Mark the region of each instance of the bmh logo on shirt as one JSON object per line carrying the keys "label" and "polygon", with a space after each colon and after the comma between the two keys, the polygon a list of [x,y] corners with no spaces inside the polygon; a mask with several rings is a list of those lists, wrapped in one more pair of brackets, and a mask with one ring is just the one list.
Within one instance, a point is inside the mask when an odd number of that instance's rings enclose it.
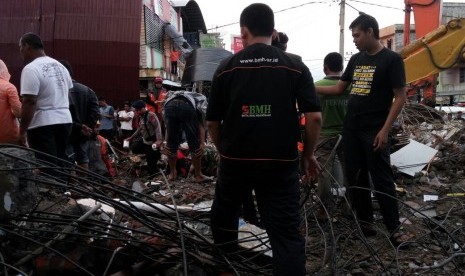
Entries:
{"label": "bmh logo on shirt", "polygon": [[242,117],[271,117],[271,105],[243,105],[242,108]]}

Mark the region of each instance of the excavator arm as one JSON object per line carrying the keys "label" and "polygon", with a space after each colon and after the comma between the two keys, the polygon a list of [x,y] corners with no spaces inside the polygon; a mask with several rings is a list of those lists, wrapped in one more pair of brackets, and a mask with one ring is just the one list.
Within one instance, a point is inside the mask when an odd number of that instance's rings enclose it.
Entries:
{"label": "excavator arm", "polygon": [[450,68],[465,60],[465,19],[454,19],[450,21],[445,25],[440,26],[437,30],[432,31],[423,37],[406,46],[400,53],[405,63],[407,83],[412,83]]}
{"label": "excavator arm", "polygon": [[[415,29],[416,38],[423,37],[430,32],[436,29],[440,26],[442,4],[442,0],[404,0],[405,6],[404,38],[404,46],[410,45],[410,22],[411,12],[414,11]],[[425,77],[413,83],[409,83],[408,90],[408,98],[416,100],[422,100],[423,103],[431,106],[435,106],[435,95],[437,74],[433,74]]]}

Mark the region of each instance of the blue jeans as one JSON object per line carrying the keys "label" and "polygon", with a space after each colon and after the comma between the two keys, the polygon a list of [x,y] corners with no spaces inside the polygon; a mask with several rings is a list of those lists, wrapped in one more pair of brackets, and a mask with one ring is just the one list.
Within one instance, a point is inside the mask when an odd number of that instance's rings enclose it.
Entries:
{"label": "blue jeans", "polygon": [[169,101],[164,107],[164,118],[167,130],[167,145],[172,154],[176,154],[181,139],[180,138],[183,131],[185,133],[190,152],[193,153],[199,149],[200,145],[199,122],[196,110],[194,108],[186,99],[186,101],[176,98]]}
{"label": "blue jeans", "polygon": [[373,147],[373,143],[378,131],[376,130],[353,130],[345,129],[343,134],[344,140],[344,146],[346,173],[347,178],[350,189],[349,190],[353,209],[357,215],[358,219],[369,223],[373,223],[373,211],[371,197],[371,190],[369,178],[369,173],[371,176],[375,193],[379,203],[385,226],[391,232],[395,230],[400,225],[399,218],[399,214],[394,182],[394,178],[390,162],[390,142],[385,149],[374,152]]}
{"label": "blue jeans", "polygon": [[262,222],[267,232],[273,252],[273,269],[274,275],[305,275],[305,243],[300,231],[300,224],[301,220],[299,204],[300,196],[300,188],[297,162],[275,162],[233,161],[221,159],[212,211],[212,231],[215,244],[226,253],[234,253],[238,248],[238,225],[239,215],[244,195],[250,193],[251,189],[255,190],[258,208]]}

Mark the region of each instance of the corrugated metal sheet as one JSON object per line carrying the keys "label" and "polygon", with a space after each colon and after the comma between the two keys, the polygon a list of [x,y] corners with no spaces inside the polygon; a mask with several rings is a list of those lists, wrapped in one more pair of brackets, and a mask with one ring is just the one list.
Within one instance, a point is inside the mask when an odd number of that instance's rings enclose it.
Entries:
{"label": "corrugated metal sheet", "polygon": [[442,14],[442,20],[441,24],[446,24],[451,20],[455,18],[461,18],[465,17],[465,3],[443,3]]}
{"label": "corrugated metal sheet", "polygon": [[139,95],[139,82],[138,78],[141,16],[142,1],[111,0],[0,0],[0,56],[9,67],[13,75],[12,80],[18,87],[20,70],[23,66],[19,53],[18,43],[21,35],[31,31],[39,34],[44,41],[46,53],[50,56],[59,59],[66,59],[72,64],[76,79],[94,89],[97,94],[106,98],[113,104],[119,104],[128,99],[136,99]]}

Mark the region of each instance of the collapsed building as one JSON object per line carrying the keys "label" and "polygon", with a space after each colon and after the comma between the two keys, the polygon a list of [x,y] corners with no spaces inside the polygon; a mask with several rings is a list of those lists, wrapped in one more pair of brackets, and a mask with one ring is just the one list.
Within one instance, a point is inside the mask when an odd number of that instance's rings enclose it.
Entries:
{"label": "collapsed building", "polygon": [[[242,250],[233,256],[225,256],[216,250],[211,237],[209,213],[215,187],[212,183],[197,184],[187,178],[168,184],[161,164],[160,173],[153,179],[144,178],[139,171],[144,162],[140,157],[121,152],[115,163],[120,175],[112,180],[81,169],[73,165],[58,168],[36,160],[31,149],[6,145],[0,145],[0,200],[2,204],[0,210],[0,272],[5,275],[212,275],[219,268],[227,268],[241,275],[267,275],[272,273],[270,260],[271,252],[265,230],[244,221],[240,222],[239,234]],[[465,236],[463,226],[465,190],[464,164],[465,132],[462,122],[445,122],[440,111],[410,103],[404,110],[398,124],[394,154],[414,145],[413,151],[420,159],[431,149],[435,153],[425,161],[394,165],[401,217],[403,227],[416,234],[408,249],[395,248],[389,241],[386,231],[378,224],[380,234],[374,238],[365,238],[361,233],[356,219],[341,208],[341,202],[348,200],[341,194],[335,194],[333,203],[336,208],[326,209],[327,220],[316,219],[315,212],[321,206],[314,186],[303,186],[302,202],[303,218],[302,230],[307,240],[307,269],[309,273],[325,275],[344,274],[413,274],[464,273]],[[207,158],[215,159],[215,147],[209,146]],[[209,172],[215,171],[214,162],[209,162]],[[382,219],[378,213],[376,220]]]}

